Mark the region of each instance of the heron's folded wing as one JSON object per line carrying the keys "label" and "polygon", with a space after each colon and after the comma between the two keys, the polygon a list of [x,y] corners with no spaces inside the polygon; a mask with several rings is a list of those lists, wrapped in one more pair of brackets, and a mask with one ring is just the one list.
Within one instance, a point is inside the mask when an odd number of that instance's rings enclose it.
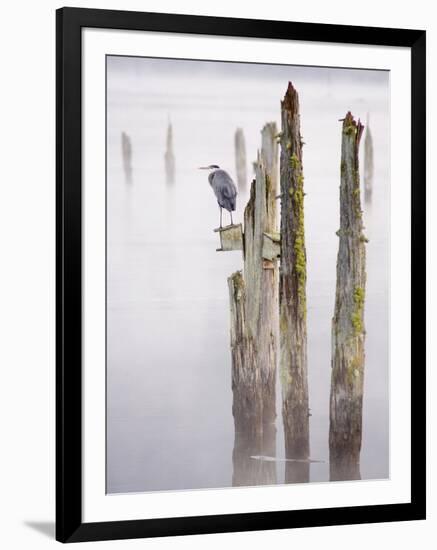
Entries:
{"label": "heron's folded wing", "polygon": [[235,198],[237,194],[237,189],[233,181],[229,175],[224,171],[220,171],[217,178],[221,191],[224,197],[231,199]]}

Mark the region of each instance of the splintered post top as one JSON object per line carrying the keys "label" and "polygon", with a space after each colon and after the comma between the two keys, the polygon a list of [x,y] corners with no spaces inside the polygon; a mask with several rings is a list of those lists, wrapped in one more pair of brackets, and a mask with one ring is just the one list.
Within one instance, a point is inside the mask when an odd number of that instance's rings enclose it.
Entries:
{"label": "splintered post top", "polygon": [[291,81],[289,81],[286,93],[282,102],[282,107],[286,110],[292,112],[297,112],[299,109],[299,103],[298,94]]}
{"label": "splintered post top", "polygon": [[348,134],[353,132],[356,136],[356,141],[358,146],[364,129],[364,126],[361,122],[359,118],[357,123],[349,110],[343,120],[343,132]]}

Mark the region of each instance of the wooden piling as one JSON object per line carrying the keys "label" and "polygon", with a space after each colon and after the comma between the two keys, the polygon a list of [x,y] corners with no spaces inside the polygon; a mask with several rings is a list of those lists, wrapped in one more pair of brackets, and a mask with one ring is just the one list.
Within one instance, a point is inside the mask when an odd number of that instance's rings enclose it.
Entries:
{"label": "wooden piling", "polygon": [[[280,313],[280,376],[282,388],[282,409],[284,429],[286,458],[309,459],[309,412],[307,360],[306,287],[306,258],[304,216],[304,180],[302,162],[302,141],[300,132],[299,95],[290,82],[284,98],[281,104],[281,115],[282,125],[280,137],[281,150],[280,159],[281,223],[281,254],[279,291]],[[309,466],[305,464],[299,470],[299,475],[289,481],[309,481]]]}
{"label": "wooden piling", "polygon": [[243,250],[243,237],[242,224],[235,224],[224,227],[221,227],[214,230],[214,232],[219,233],[220,237],[220,248],[217,249],[217,251],[224,251]]}
{"label": "wooden piling", "polygon": [[[263,127],[261,152],[258,156],[255,179],[252,183],[250,197],[244,212],[244,272],[234,273],[228,280],[231,309],[231,332],[233,411],[235,428],[234,473],[243,471],[242,462],[246,464],[250,454],[274,456],[276,443],[275,419],[276,415],[276,377],[278,306],[278,271],[276,259],[270,262],[266,270],[263,254],[264,233],[276,233],[277,154],[278,150],[274,136],[276,132],[276,125],[272,123]],[[258,475],[254,483],[271,483],[275,470],[274,463],[266,463],[261,466],[257,460],[250,469]],[[237,474],[233,483],[239,485],[241,480]],[[263,471],[263,479],[258,479]]]}
{"label": "wooden piling", "polygon": [[242,128],[237,128],[234,138],[235,150],[236,168],[237,182],[239,191],[245,191],[247,186],[247,171],[246,150],[244,134]]}
{"label": "wooden piling", "polygon": [[370,203],[372,198],[373,184],[374,165],[373,154],[373,140],[372,135],[369,124],[369,116],[368,114],[365,132],[364,147],[364,195],[366,203]]}
{"label": "wooden piling", "polygon": [[363,233],[363,224],[361,207],[358,153],[363,127],[360,121],[356,122],[349,111],[343,121],[342,130],[340,196],[340,212],[339,247],[337,259],[337,274],[335,308],[332,324],[332,369],[331,376],[329,441],[330,459],[330,480],[358,479],[360,476],[359,467],[362,433],[362,410],[365,352],[364,347],[365,339],[364,316],[366,273],[365,244],[366,239]]}
{"label": "wooden piling", "polygon": [[167,129],[166,144],[166,151],[164,157],[165,163],[166,183],[170,185],[174,183],[175,175],[175,159],[173,149],[173,134],[172,125],[169,121]]}
{"label": "wooden piling", "polygon": [[127,183],[131,183],[132,179],[132,149],[131,140],[129,136],[123,131],[121,134],[121,141],[122,153],[123,165],[126,181]]}

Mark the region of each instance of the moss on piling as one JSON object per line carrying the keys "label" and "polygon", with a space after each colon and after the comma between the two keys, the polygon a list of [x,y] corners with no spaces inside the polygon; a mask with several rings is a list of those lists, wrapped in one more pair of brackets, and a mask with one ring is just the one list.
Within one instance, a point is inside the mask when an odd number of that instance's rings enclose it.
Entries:
{"label": "moss on piling", "polygon": [[305,318],[306,314],[306,260],[305,241],[304,218],[304,195],[303,188],[304,178],[301,172],[296,179],[296,188],[293,194],[293,212],[296,222],[295,237],[293,245],[294,253],[295,270],[297,277],[297,289],[300,312]]}
{"label": "moss on piling", "polygon": [[237,271],[231,275],[228,279],[232,282],[233,288],[233,293],[235,301],[238,302],[240,301],[244,294],[245,286],[245,282],[243,276],[242,271]]}
{"label": "moss on piling", "polygon": [[[294,153],[292,154],[290,158],[290,163],[293,170],[298,170],[300,167],[300,162],[296,154]],[[291,149],[291,145],[290,143],[290,147]]]}
{"label": "moss on piling", "polygon": [[345,125],[343,129],[343,133],[347,135],[356,135],[357,129],[355,125],[351,124],[347,125]]}
{"label": "moss on piling", "polygon": [[362,333],[364,329],[363,324],[363,313],[364,309],[365,293],[364,288],[360,287],[355,287],[354,292],[354,309],[352,313],[351,320],[355,337]]}

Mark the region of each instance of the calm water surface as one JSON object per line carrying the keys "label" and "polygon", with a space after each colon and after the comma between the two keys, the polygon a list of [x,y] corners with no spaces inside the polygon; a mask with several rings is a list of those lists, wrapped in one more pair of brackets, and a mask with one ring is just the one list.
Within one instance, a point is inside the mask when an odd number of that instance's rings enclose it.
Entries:
{"label": "calm water surface", "polygon": [[[311,458],[324,462],[311,464],[310,477],[312,482],[329,480],[328,437],[331,346],[330,331],[334,307],[338,218],[341,119],[348,110],[365,122],[369,112],[374,144],[375,172],[372,204],[363,204],[367,238],[366,351],[363,446],[361,456],[361,478],[388,478],[389,449],[388,340],[389,210],[389,113],[387,73],[310,68],[253,66],[121,58],[108,58],[107,141],[107,487],[109,493],[224,487],[232,485],[233,426],[227,277],[242,266],[241,252],[216,253],[219,211],[205,172],[195,169],[202,164],[219,164],[235,178],[234,133],[238,126],[245,130],[249,176],[260,142],[260,130],[266,121],[279,121],[279,102],[290,79],[299,91],[304,152],[306,236],[308,263],[308,349],[311,419]],[[165,184],[164,155],[168,120],[172,119],[177,173],[172,187]],[[126,181],[122,159],[121,132],[127,132],[132,142],[132,181]],[[277,457],[285,457],[278,387]],[[240,192],[235,220],[240,221],[248,196]],[[277,482],[284,481],[284,462],[277,462]]]}

